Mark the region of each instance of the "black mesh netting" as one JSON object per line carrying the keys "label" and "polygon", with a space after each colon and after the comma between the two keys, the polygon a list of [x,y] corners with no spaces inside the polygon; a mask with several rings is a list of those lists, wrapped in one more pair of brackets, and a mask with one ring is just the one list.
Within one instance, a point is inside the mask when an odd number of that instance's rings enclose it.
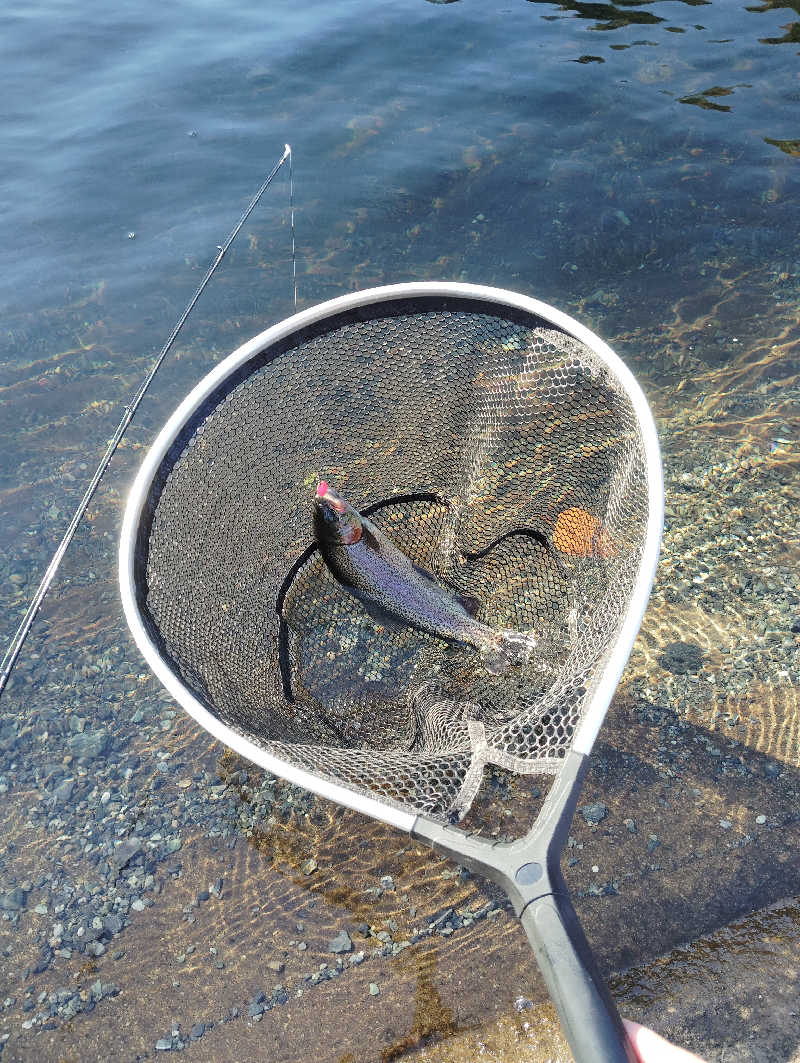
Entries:
{"label": "black mesh netting", "polygon": [[[648,514],[642,439],[630,399],[605,365],[583,344],[532,315],[484,303],[426,297],[367,306],[330,318],[255,355],[225,381],[188,423],[159,468],[139,529],[135,577],[140,609],[152,637],[173,670],[210,711],[287,762],[431,815],[469,807],[486,760],[520,771],[553,771],[567,751],[590,690],[625,612],[636,578]],[[439,580],[479,600],[478,618],[493,627],[532,631],[538,642],[529,663],[498,677],[485,672],[475,651],[454,648],[420,631],[375,620],[331,577],[311,543],[312,498],[318,480],[324,478]]]}

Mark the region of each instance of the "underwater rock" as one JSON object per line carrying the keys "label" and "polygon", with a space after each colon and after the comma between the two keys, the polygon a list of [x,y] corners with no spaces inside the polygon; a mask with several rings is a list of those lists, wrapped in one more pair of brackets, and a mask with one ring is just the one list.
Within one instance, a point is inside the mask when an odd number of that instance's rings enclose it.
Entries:
{"label": "underwater rock", "polygon": [[104,728],[99,728],[95,730],[79,732],[70,736],[67,743],[72,756],[80,760],[89,760],[100,756],[107,751],[110,741],[109,732]]}
{"label": "underwater rock", "polygon": [[17,911],[25,907],[27,898],[26,892],[18,886],[7,892],[0,894],[0,910],[9,911]]}
{"label": "underwater rock", "polygon": [[329,946],[329,952],[336,954],[350,953],[353,949],[353,944],[351,938],[346,930],[342,930],[335,938],[330,941]]}
{"label": "underwater rock", "polygon": [[603,802],[596,802],[587,806],[583,806],[580,810],[583,817],[586,822],[593,825],[598,824],[608,815],[608,808]]}
{"label": "underwater rock", "polygon": [[694,643],[678,641],[666,645],[658,658],[659,663],[666,670],[674,674],[680,675],[699,671],[702,666],[704,655],[700,647]]}
{"label": "underwater rock", "polygon": [[53,793],[53,799],[54,807],[59,808],[64,806],[70,801],[75,790],[75,782],[74,778],[70,777],[63,780],[55,789]]}
{"label": "underwater rock", "polygon": [[142,844],[140,838],[132,837],[123,842],[115,849],[110,858],[109,862],[114,869],[118,871],[125,867],[132,859],[142,851]]}

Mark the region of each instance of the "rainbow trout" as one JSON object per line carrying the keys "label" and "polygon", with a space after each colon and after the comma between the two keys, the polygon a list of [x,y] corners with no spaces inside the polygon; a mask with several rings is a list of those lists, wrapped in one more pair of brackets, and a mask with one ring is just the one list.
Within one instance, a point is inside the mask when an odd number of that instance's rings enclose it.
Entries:
{"label": "rainbow trout", "polygon": [[358,512],[325,482],[321,481],[317,487],[314,500],[313,527],[315,540],[326,565],[336,580],[364,605],[368,612],[388,615],[418,629],[451,643],[467,645],[477,650],[486,669],[497,675],[513,666],[527,663],[536,640],[528,633],[495,630],[477,620],[455,593],[441,586],[431,574],[413,564],[376,525]]}

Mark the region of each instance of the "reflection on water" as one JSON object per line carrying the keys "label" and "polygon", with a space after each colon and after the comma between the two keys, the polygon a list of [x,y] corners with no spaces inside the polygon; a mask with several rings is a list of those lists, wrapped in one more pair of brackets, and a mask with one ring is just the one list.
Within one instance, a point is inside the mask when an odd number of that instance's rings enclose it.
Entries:
{"label": "reflection on water", "polygon": [[665,18],[648,10],[642,10],[643,7],[651,7],[650,0],[643,0],[618,6],[612,3],[561,2],[555,5],[544,0],[528,0],[528,2],[540,4],[548,8],[556,6],[562,11],[572,13],[578,17],[593,20],[592,30],[614,30],[633,25],[654,25],[664,22]]}
{"label": "reflection on water", "polygon": [[[228,6],[225,29],[210,9],[190,29],[168,9],[137,22],[113,11],[7,14],[2,44],[8,118],[0,138],[4,155],[0,298],[0,631],[9,639],[122,411],[233,218],[287,139],[294,147],[302,305],[374,283],[440,277],[498,284],[548,300],[594,327],[634,368],[655,408],[665,455],[667,521],[662,562],[649,612],[595,757],[585,801],[604,801],[610,814],[594,828],[577,815],[564,864],[589,936],[606,968],[636,967],[617,984],[625,1008],[652,1022],[685,991],[653,973],[656,954],[698,973],[674,1031],[711,1059],[723,1051],[734,1005],[709,984],[720,954],[716,944],[670,953],[688,939],[739,941],[736,919],[800,891],[794,866],[800,734],[797,510],[800,262],[797,249],[797,26],[784,3],[522,4],[500,13],[466,4],[406,4],[374,15],[341,0],[320,13],[285,7]],[[155,431],[194,382],[243,339],[292,311],[286,192],[278,185],[200,306],[127,436],[72,548],[0,708],[0,771],[4,840],[0,860],[0,1034],[4,1059],[130,1058],[179,1041],[203,1059],[399,1059],[433,1041],[437,1059],[454,1059],[471,1026],[502,1059],[555,1056],[561,1044],[523,937],[491,889],[388,829],[313,801],[229,756],[178,711],[145,669],[123,626],[115,582],[117,524],[131,477]],[[737,1043],[782,1060],[797,1048],[769,1012],[777,999],[791,1012],[788,977],[769,994],[745,991]],[[481,808],[499,835],[529,821],[542,796],[499,772],[489,777]],[[747,948],[754,983],[788,967],[780,948]],[[756,936],[796,941],[796,920],[765,915]],[[328,945],[345,928],[354,949],[337,957]],[[31,77],[43,53],[52,56],[48,77]]]}

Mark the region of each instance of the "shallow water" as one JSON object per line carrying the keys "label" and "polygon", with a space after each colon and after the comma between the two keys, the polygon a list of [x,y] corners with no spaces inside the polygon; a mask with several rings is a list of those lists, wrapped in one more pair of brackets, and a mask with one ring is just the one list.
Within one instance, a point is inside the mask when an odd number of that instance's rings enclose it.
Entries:
{"label": "shallow water", "polygon": [[[512,4],[497,8],[407,0],[382,9],[343,0],[309,9],[287,4],[127,4],[83,10],[53,0],[0,15],[4,100],[0,275],[0,634],[10,637],[116,422],[220,243],[288,140],[294,151],[299,306],[375,284],[422,278],[460,279],[521,290],[562,308],[599,332],[635,370],[655,410],[664,451],[668,527],[652,604],[610,715],[584,796],[610,808],[597,829],[576,816],[567,872],[589,935],[606,970],[640,969],[679,946],[800,892],[795,863],[800,726],[797,463],[800,260],[795,236],[800,181],[798,24],[793,9],[776,3]],[[114,552],[125,493],[146,446],[179,399],[222,354],[292,310],[287,174],[283,169],[239,238],[138,414],[68,556],[0,707],[0,785],[3,789],[1,1033],[4,1059],[135,1058],[165,1039],[202,1059],[395,1059],[511,1013],[519,995],[539,1003],[544,993],[518,929],[494,893],[394,833],[286,790],[227,755],[163,696],[130,641],[117,599]],[[626,1011],[720,1059],[723,1023],[703,1023],[701,1011],[671,1019],[671,988],[655,979],[647,1002],[615,982]],[[798,1047],[770,1027],[770,999],[751,996],[740,1039],[754,1059],[785,1060]],[[304,976],[337,967],[327,943],[346,927],[366,959],[312,985]],[[110,862],[115,839],[142,839],[124,870]],[[398,945],[430,925],[422,939],[392,956],[373,955],[390,940]],[[535,1045],[540,1054],[561,1050],[545,1023]],[[261,1018],[248,1012],[260,990],[272,1005]],[[491,797],[502,802],[510,783],[498,776]],[[765,971],[785,962],[780,950],[764,956]],[[505,1058],[535,1058],[521,1042]],[[716,962],[700,948],[692,963]]]}

